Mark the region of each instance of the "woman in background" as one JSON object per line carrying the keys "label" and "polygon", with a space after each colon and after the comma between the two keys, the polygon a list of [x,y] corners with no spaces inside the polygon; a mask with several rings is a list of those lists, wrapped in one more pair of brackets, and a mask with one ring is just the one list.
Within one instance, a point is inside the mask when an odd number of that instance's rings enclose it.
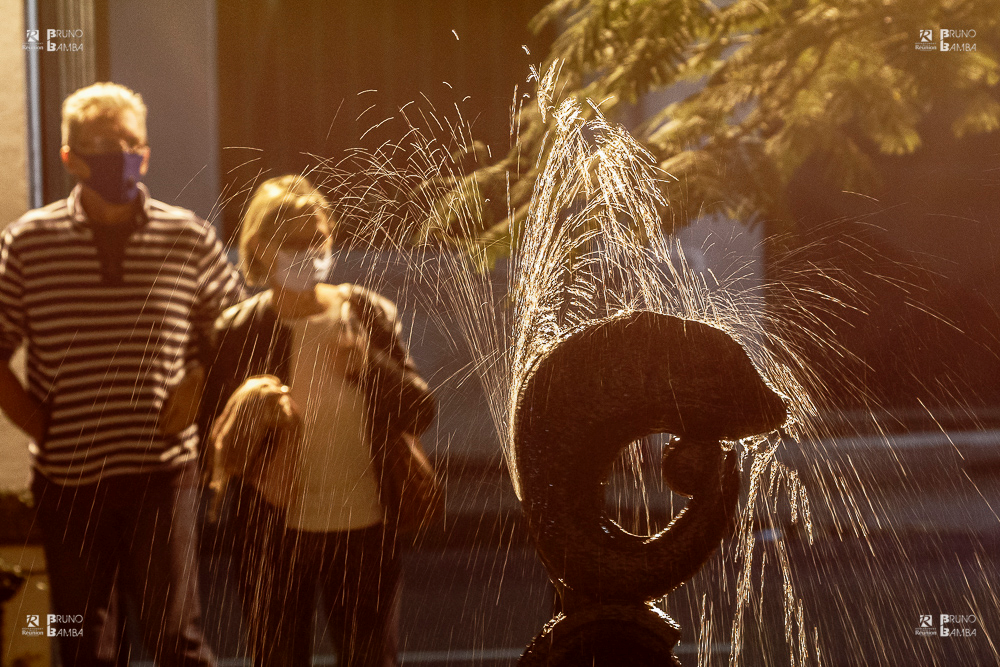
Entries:
{"label": "woman in background", "polygon": [[427,428],[435,413],[434,401],[399,338],[400,327],[393,304],[372,291],[350,284],[324,284],[332,262],[331,220],[326,200],[302,176],[284,176],[263,182],[253,196],[240,232],[241,261],[248,283],[269,288],[226,311],[216,323],[217,360],[210,373],[208,394],[227,406],[213,428],[216,449],[215,486],[231,475],[240,478],[229,521],[240,533],[234,544],[241,556],[241,593],[250,630],[248,643],[255,665],[311,665],[314,611],[320,590],[330,613],[326,626],[341,665],[396,665],[398,590],[400,567],[394,524],[397,504],[382,481],[399,456],[399,443],[410,443]]}

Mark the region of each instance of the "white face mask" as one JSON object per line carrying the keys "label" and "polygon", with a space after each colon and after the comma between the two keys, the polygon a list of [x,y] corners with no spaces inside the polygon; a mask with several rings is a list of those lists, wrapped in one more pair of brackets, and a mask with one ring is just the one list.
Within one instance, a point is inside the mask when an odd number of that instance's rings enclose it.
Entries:
{"label": "white face mask", "polygon": [[278,250],[276,258],[276,265],[270,282],[275,286],[288,290],[300,292],[310,291],[319,283],[324,281],[332,267],[333,261],[332,251],[328,248],[321,250],[316,249],[294,251]]}

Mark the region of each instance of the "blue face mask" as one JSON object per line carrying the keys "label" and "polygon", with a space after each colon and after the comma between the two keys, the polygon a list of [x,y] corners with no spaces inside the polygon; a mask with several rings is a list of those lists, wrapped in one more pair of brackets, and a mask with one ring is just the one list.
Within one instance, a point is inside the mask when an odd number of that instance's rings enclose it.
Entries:
{"label": "blue face mask", "polygon": [[138,184],[142,178],[141,169],[144,158],[144,154],[122,151],[118,152],[78,156],[89,166],[90,177],[82,182],[98,193],[107,203],[124,204],[134,200],[139,193]]}

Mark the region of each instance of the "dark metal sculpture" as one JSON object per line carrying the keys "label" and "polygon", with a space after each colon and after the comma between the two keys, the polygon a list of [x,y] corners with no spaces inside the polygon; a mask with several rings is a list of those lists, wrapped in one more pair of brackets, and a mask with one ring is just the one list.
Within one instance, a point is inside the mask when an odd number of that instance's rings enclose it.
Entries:
{"label": "dark metal sculpture", "polygon": [[[561,598],[563,612],[551,620],[522,656],[520,665],[652,665],[679,664],[671,652],[680,635],[677,625],[650,604],[693,576],[731,528],[739,493],[739,472],[735,453],[724,451],[720,442],[771,431],[783,423],[787,415],[781,398],[764,383],[744,351],[732,338],[713,326],[641,310],[587,325],[570,334],[537,360],[528,371],[516,403],[513,431],[522,504],[536,548]],[[635,536],[622,529],[606,513],[603,485],[622,449],[632,442],[654,432],[675,435],[662,459],[664,478],[673,490],[690,498],[685,508],[665,530],[653,536]]]}

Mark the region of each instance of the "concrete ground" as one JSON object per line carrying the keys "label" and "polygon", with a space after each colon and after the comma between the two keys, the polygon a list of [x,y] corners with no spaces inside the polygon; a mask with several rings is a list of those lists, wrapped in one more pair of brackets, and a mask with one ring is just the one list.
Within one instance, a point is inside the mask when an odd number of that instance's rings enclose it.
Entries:
{"label": "concrete ground", "polygon": [[[743,666],[790,665],[790,651],[809,656],[805,664],[840,665],[997,665],[1000,657],[1000,431],[970,431],[903,435],[887,443],[867,438],[822,443],[811,450],[788,442],[777,455],[800,474],[810,492],[812,545],[801,521],[794,525],[781,492],[772,497],[773,523],[759,518],[751,525],[755,540],[742,638],[732,636],[737,611],[733,603],[740,571],[733,558],[736,542],[730,539],[693,580],[667,598],[667,611],[682,625],[682,640],[676,651],[683,664],[725,665],[735,641],[743,641]],[[514,665],[520,652],[549,618],[553,592],[527,538],[511,488],[499,464],[471,464],[459,469],[452,460],[447,524],[404,558],[402,626],[402,664],[457,667]],[[243,665],[237,607],[221,554],[205,554],[203,572],[220,572],[213,581],[204,580],[206,625],[223,665]],[[319,637],[315,664],[336,664],[323,637]],[[665,520],[667,502],[654,503],[654,523]],[[918,634],[922,616],[932,616],[932,634]],[[965,616],[965,622],[941,621],[941,616]],[[786,616],[786,592],[792,601],[791,614]],[[783,558],[788,562],[788,579],[779,564]]]}
{"label": "concrete ground", "polygon": [[[787,442],[778,458],[799,471],[811,493],[812,545],[802,523],[791,524],[788,503],[772,500],[775,522],[755,521],[749,602],[744,611],[743,666],[787,665],[791,650],[810,656],[805,663],[829,666],[1000,665],[1000,461],[1000,431],[900,435],[887,443],[867,438],[820,443],[823,465],[813,465],[819,454]],[[461,667],[514,665],[521,651],[550,617],[553,591],[527,537],[510,484],[500,465],[469,465],[450,476],[447,525],[405,556],[402,623],[403,664]],[[683,664],[728,665],[736,613],[733,601],[740,570],[734,560],[735,540],[729,540],[693,580],[667,598],[667,611],[682,625],[682,640],[675,651]],[[211,610],[220,654],[227,664],[241,664],[234,599]],[[822,497],[820,481],[833,470],[849,492]],[[943,624],[958,636],[942,637],[940,616],[964,616],[968,622]],[[335,664],[329,649],[319,637],[316,664]],[[921,616],[933,616],[934,636],[916,635]],[[654,524],[666,522],[667,502],[654,503]],[[792,615],[786,619],[785,590],[793,597]],[[788,564],[788,580],[779,564],[784,556]],[[845,461],[854,461],[853,476],[847,474]],[[786,638],[786,628],[791,629],[792,649]],[[801,599],[802,623],[796,620]]]}

